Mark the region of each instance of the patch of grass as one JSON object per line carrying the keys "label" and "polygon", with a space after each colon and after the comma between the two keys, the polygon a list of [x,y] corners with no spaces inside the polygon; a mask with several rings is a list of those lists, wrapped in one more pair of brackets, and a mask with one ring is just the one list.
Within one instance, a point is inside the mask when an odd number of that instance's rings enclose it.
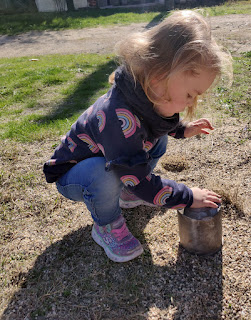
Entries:
{"label": "patch of grass", "polygon": [[245,117],[249,115],[251,106],[250,76],[251,60],[246,54],[242,57],[234,58],[234,80],[231,88],[228,90],[223,87],[217,87],[215,95],[217,98],[216,105],[217,103],[216,109],[219,109],[232,116],[239,117],[243,116]]}
{"label": "patch of grass", "polygon": [[216,6],[209,7],[205,8],[206,12],[211,16],[217,16],[231,14],[251,14],[251,6],[250,1],[238,1],[228,0],[230,1],[226,1],[224,4]]}
{"label": "patch of grass", "polygon": [[212,107],[216,114],[218,113],[239,118],[249,118],[251,106],[251,92],[250,88],[251,86],[250,75],[251,61],[248,53],[243,53],[242,57],[233,57],[233,70],[234,74],[232,86],[229,88],[223,84],[219,83],[206,98],[205,101],[202,101],[198,110],[198,116],[200,116],[202,111],[204,115],[207,109],[212,114]]}
{"label": "patch of grass", "polygon": [[83,11],[50,13],[30,13],[14,15],[5,15],[1,16],[0,25],[0,34],[14,35],[19,33],[31,31],[55,30],[74,29],[123,24],[128,24],[136,22],[148,22],[152,20],[159,20],[166,15],[166,11],[162,12],[155,10],[148,11],[140,9],[125,9],[119,8],[117,9],[108,9],[104,10],[98,9],[88,9]]}
{"label": "patch of grass", "polygon": [[[12,139],[24,142],[39,141],[61,135],[68,131],[71,125],[87,107],[108,90],[109,86],[107,79],[109,74],[116,68],[113,58],[105,55],[88,54],[88,55],[52,55],[40,57],[39,61],[33,62],[26,58],[0,59],[0,139]],[[249,53],[245,53],[242,57],[234,58],[234,81],[232,87],[228,89],[220,85],[213,91],[214,99],[213,106],[215,110],[237,117],[247,117],[250,112],[250,60]]]}
{"label": "patch of grass", "polygon": [[[168,13],[163,5],[162,7],[150,8],[129,8],[103,9],[87,9],[82,11],[70,12],[46,13],[21,13],[9,15],[1,15],[0,24],[0,34],[13,35],[25,32],[32,31],[57,30],[74,29],[103,26],[144,22],[157,22],[166,17]],[[229,14],[251,14],[251,6],[249,1],[228,1],[221,5],[210,7],[203,7],[203,10],[211,16],[215,16]]]}
{"label": "patch of grass", "polygon": [[240,181],[235,181],[235,185],[233,186],[229,184],[228,185],[225,183],[216,179],[212,182],[208,180],[208,185],[210,189],[217,193],[221,195],[223,203],[226,207],[232,207],[237,216],[243,216],[244,214],[244,199],[240,196],[239,191],[240,185]]}
{"label": "patch of grass", "polygon": [[244,56],[248,58],[251,58],[251,51],[250,51],[243,53]]}
{"label": "patch of grass", "polygon": [[26,58],[0,59],[0,72],[1,76],[0,85],[0,137],[5,138],[13,139],[25,142],[44,139],[44,138],[62,134],[69,129],[71,125],[84,110],[109,88],[108,79],[108,75],[115,69],[115,64],[112,58],[106,55],[57,55],[40,57],[38,61],[34,62]]}

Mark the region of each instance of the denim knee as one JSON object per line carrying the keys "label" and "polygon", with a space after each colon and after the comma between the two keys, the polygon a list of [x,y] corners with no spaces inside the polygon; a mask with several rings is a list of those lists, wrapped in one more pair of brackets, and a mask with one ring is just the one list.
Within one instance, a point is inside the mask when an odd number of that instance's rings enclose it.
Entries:
{"label": "denim knee", "polygon": [[160,137],[158,141],[154,147],[149,151],[149,153],[153,159],[159,158],[165,154],[168,141],[168,139],[167,135],[163,135],[165,136]]}
{"label": "denim knee", "polygon": [[85,203],[93,218],[99,225],[104,225],[109,223],[116,219],[121,212],[119,205],[119,198],[123,185],[119,178],[115,175],[113,171],[105,172],[105,158],[99,157],[94,157],[82,161],[77,164],[58,180],[57,185],[58,191],[67,198],[76,201],[81,201]]}
{"label": "denim knee", "polygon": [[165,154],[168,141],[168,139],[167,135],[160,137],[159,139],[155,146],[149,151],[149,153],[152,159],[150,163],[149,163],[153,171],[157,164],[157,163],[161,157]]}

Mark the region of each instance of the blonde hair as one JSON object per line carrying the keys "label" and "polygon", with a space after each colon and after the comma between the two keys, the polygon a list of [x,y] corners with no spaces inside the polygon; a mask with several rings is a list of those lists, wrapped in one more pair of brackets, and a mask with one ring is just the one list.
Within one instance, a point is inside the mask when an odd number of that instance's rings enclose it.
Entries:
{"label": "blonde hair", "polygon": [[[221,49],[217,44],[211,34],[210,26],[203,17],[199,13],[188,10],[176,11],[158,25],[144,32],[133,34],[117,44],[116,49],[119,61],[133,77],[135,82],[138,81],[148,97],[154,104],[158,101],[153,101],[151,93],[153,90],[151,86],[151,80],[155,79],[162,80],[166,79],[168,86],[168,79],[171,74],[182,71],[195,71],[202,68],[207,68],[219,77],[223,74],[227,74],[230,80],[232,76],[232,64],[230,54]],[[191,115],[194,111],[197,99],[195,99],[193,106],[187,107],[187,113]],[[112,82],[112,76],[109,81]]]}

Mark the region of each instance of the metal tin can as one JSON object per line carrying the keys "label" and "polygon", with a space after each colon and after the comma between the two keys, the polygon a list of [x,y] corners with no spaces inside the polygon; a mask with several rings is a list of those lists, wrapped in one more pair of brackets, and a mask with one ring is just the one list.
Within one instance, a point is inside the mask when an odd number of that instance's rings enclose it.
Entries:
{"label": "metal tin can", "polygon": [[208,255],[213,254],[220,250],[222,246],[222,216],[221,212],[220,207],[218,209],[210,208],[202,208],[196,209],[192,208],[178,209],[178,223],[179,229],[180,245],[185,248],[188,252],[200,255]]}

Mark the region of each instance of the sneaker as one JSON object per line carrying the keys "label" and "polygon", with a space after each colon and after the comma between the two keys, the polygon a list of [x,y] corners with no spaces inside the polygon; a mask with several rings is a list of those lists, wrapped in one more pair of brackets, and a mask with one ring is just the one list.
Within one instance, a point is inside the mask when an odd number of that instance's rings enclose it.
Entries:
{"label": "sneaker", "polygon": [[143,205],[151,207],[156,207],[156,205],[147,202],[139,198],[135,195],[129,191],[125,188],[123,188],[120,195],[119,202],[119,206],[124,209],[134,208],[138,206]]}
{"label": "sneaker", "polygon": [[99,226],[94,222],[92,230],[92,236],[95,242],[102,247],[103,247],[107,255],[112,261],[117,262],[126,262],[135,258],[144,252],[141,243],[131,234],[126,225],[125,220],[121,214],[118,219],[110,224],[103,226]]}

